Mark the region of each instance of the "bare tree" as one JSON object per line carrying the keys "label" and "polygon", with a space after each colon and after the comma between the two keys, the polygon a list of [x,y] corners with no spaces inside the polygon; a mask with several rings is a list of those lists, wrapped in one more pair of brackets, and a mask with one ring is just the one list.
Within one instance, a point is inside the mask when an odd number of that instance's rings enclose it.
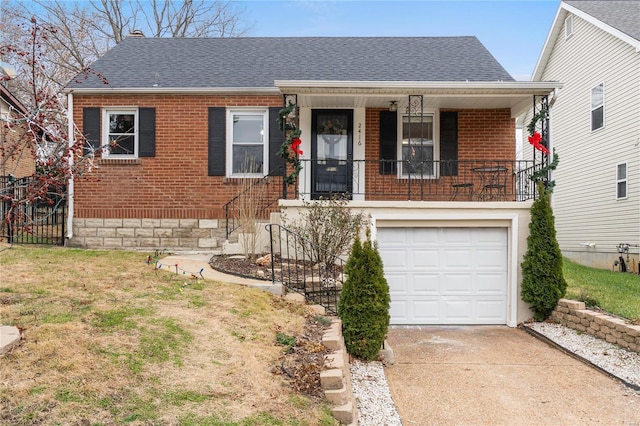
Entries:
{"label": "bare tree", "polygon": [[[66,98],[60,87],[49,84],[50,72],[48,68],[49,42],[55,39],[58,30],[48,25],[40,25],[34,17],[28,27],[20,27],[24,31],[25,43],[24,50],[11,46],[0,46],[0,56],[11,56],[19,60],[17,67],[23,70],[27,88],[23,102],[25,108],[10,108],[7,114],[0,115],[0,170],[10,175],[13,167],[18,168],[21,162],[30,161],[35,164],[36,171],[33,175],[15,182],[9,177],[9,186],[0,188],[0,212],[9,229],[17,221],[27,228],[35,224],[37,213],[31,206],[39,204],[57,205],[64,202],[68,180],[72,176],[79,177],[95,166],[93,161],[99,150],[89,151],[85,146],[85,140],[79,129],[69,126],[65,102]],[[0,84],[4,84],[8,76],[1,76]]]}
{"label": "bare tree", "polygon": [[[0,46],[15,46],[17,51],[24,51],[30,42],[24,30],[33,16],[41,27],[49,27],[52,31],[42,39],[46,52],[41,61],[42,66],[46,69],[46,75],[41,76],[54,86],[61,87],[84,70],[100,56],[135,30],[140,30],[148,37],[230,37],[243,35],[249,29],[242,24],[242,11],[233,2],[217,0],[184,0],[180,1],[162,0],[92,0],[88,2],[56,0],[34,0],[27,2],[4,0],[0,2]],[[14,93],[21,98],[24,94],[28,73],[13,51],[0,56],[0,60],[16,65],[18,74],[14,82]]]}

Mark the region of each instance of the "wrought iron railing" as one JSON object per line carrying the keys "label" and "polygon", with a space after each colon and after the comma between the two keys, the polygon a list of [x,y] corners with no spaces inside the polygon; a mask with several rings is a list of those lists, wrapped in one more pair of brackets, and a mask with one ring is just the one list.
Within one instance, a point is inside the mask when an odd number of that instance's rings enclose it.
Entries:
{"label": "wrought iron railing", "polygon": [[543,166],[528,160],[481,160],[427,161],[363,160],[307,160],[302,160],[304,171],[300,174],[298,192],[313,199],[324,197],[333,193],[347,193],[365,200],[414,200],[437,201],[523,201],[535,198],[535,188],[530,179],[531,175]]}
{"label": "wrought iron railing", "polygon": [[275,224],[269,224],[265,226],[269,233],[270,238],[272,277],[274,283],[279,281],[290,291],[302,294],[309,303],[322,305],[328,313],[336,314],[339,297],[344,280],[344,270],[345,262],[339,255],[331,253],[300,235],[282,226]]}
{"label": "wrought iron railing", "polygon": [[16,179],[10,176],[0,176],[0,239],[11,244],[37,244],[64,245],[66,220],[66,191],[64,187],[55,187],[32,177]]}
{"label": "wrought iron railing", "polygon": [[252,221],[263,219],[268,219],[271,213],[277,210],[278,201],[282,194],[282,167],[261,178],[254,179],[246,178],[241,178],[237,179],[242,185],[238,194],[224,205],[226,238],[228,239],[233,232],[241,228],[245,220]]}

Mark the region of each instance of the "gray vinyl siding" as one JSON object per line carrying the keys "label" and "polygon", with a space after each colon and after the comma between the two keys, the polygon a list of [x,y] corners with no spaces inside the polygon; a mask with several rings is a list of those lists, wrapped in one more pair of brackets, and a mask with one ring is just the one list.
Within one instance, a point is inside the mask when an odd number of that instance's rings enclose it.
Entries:
{"label": "gray vinyl siding", "polygon": [[[640,54],[631,46],[574,15],[572,36],[565,40],[563,27],[556,41],[541,80],[557,80],[565,84],[552,110],[552,139],[561,161],[555,175],[554,208],[558,240],[563,251],[582,251],[581,243],[596,243],[596,251],[615,253],[618,243],[640,244],[639,224],[640,196],[640,71]],[[591,133],[590,120],[590,89],[603,82],[605,86],[605,127]],[[624,162],[628,163],[628,199],[616,200],[616,165]]]}

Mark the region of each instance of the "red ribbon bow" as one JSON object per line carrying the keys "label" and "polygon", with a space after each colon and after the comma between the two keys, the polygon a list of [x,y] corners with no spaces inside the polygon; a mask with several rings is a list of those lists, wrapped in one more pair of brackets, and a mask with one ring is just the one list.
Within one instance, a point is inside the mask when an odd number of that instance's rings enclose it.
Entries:
{"label": "red ribbon bow", "polygon": [[542,138],[539,132],[534,132],[533,135],[529,136],[528,139],[529,143],[533,145],[535,149],[536,149],[546,154],[549,154],[549,150],[543,145],[541,144]]}
{"label": "red ribbon bow", "polygon": [[302,155],[303,153],[303,151],[299,149],[299,145],[300,146],[302,142],[300,138],[296,137],[292,138],[291,146],[293,151],[298,155]]}

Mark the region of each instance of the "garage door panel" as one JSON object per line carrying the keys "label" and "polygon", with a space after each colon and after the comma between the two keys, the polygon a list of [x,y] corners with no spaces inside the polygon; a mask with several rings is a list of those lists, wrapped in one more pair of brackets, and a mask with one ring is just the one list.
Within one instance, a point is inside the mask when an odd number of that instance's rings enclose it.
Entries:
{"label": "garage door panel", "polygon": [[441,250],[444,254],[444,261],[440,266],[449,269],[471,269],[471,266],[469,262],[473,255],[472,249],[458,249],[444,248],[444,246]]}
{"label": "garage door panel", "polygon": [[380,228],[378,232],[378,243],[391,295],[391,324],[505,324],[507,315],[507,284],[508,280],[507,253],[507,228]]}
{"label": "garage door panel", "polygon": [[411,285],[412,294],[416,296],[425,295],[438,295],[440,292],[439,284],[441,279],[439,274],[424,274],[417,273],[413,274],[412,287]]}
{"label": "garage door panel", "polygon": [[387,268],[400,268],[406,270],[407,264],[407,248],[395,249],[392,248],[385,250],[384,267]]}
{"label": "garage door panel", "polygon": [[411,256],[412,263],[411,264],[412,266],[422,268],[420,269],[438,268],[440,264],[440,251],[436,249],[431,249],[427,250],[423,249],[415,249],[410,251],[409,256]]}
{"label": "garage door panel", "polygon": [[439,228],[421,228],[419,232],[414,232],[415,228],[402,228],[404,233],[409,239],[411,242],[427,247],[437,247]]}
{"label": "garage door panel", "polygon": [[442,278],[441,295],[447,295],[460,294],[471,295],[474,293],[473,288],[469,285],[472,281],[473,274],[469,273],[463,274],[443,274],[441,280]]}
{"label": "garage door panel", "polygon": [[423,323],[432,323],[437,320],[439,316],[440,304],[439,300],[417,300],[412,303],[412,314],[411,316],[414,322]]}
{"label": "garage door panel", "polygon": [[489,269],[493,268],[501,271],[504,267],[504,263],[502,257],[505,252],[504,247],[501,248],[485,248],[481,251],[475,253],[475,266],[478,268]]}

